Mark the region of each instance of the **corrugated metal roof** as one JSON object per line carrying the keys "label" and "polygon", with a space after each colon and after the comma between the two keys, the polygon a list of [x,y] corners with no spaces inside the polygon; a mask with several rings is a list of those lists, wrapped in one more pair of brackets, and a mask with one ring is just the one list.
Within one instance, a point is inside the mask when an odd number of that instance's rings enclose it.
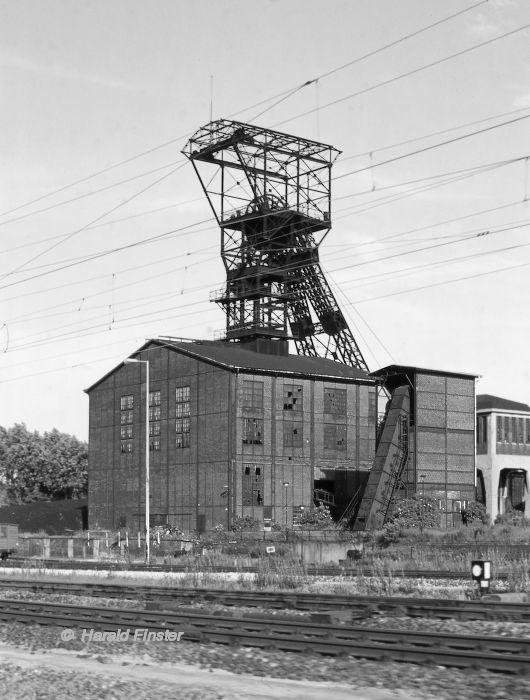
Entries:
{"label": "corrugated metal roof", "polygon": [[509,411],[530,412],[530,406],[526,404],[495,396],[486,394],[482,394],[476,396],[476,404],[477,410],[500,410]]}
{"label": "corrugated metal roof", "polygon": [[[341,363],[317,357],[310,357],[295,355],[275,355],[255,352],[244,348],[239,344],[220,341],[183,341],[164,338],[149,340],[135,352],[131,354],[131,357],[153,345],[160,347],[166,347],[189,356],[232,371],[249,371],[255,373],[290,374],[297,376],[307,376],[317,378],[327,378],[339,381],[343,380],[360,382],[372,384],[373,380],[367,373],[360,369],[348,366]],[[122,362],[84,391],[88,393],[123,364]]]}

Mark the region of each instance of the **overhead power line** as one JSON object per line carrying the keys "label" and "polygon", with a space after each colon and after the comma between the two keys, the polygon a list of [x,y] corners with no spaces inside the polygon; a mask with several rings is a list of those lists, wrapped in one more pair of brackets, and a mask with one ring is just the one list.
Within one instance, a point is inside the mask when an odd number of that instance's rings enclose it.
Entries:
{"label": "overhead power line", "polygon": [[277,127],[309,115],[318,110],[322,110],[367,93],[405,78],[419,73],[491,44],[525,30],[530,27],[530,23],[522,26],[498,36],[444,57],[410,70],[398,75],[362,89],[348,95],[336,99],[325,104],[298,114],[294,116],[275,123],[272,127]]}
{"label": "overhead power line", "polygon": [[[305,82],[252,104],[229,115],[229,119],[274,100],[278,101],[252,119],[256,119],[267,111],[305,87],[324,79],[357,63],[418,35],[468,12],[488,2],[488,0],[481,1],[408,34],[394,41],[322,74]],[[8,210],[0,212],[0,216],[4,216],[63,192],[77,185],[81,184],[129,163],[188,138],[191,132],[187,132],[141,152],[103,168],[95,172],[75,180],[61,187],[18,205]]]}

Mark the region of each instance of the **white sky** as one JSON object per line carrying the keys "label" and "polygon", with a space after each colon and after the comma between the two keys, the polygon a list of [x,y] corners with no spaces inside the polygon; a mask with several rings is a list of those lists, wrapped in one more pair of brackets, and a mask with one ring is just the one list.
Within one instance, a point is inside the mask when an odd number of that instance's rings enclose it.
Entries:
{"label": "white sky", "polygon": [[[190,163],[170,174],[184,160],[180,153],[189,135],[209,120],[211,74],[213,78],[213,118],[229,117],[332,144],[343,152],[333,169],[334,177],[364,168],[363,172],[338,179],[333,186],[333,228],[320,251],[322,264],[372,370],[393,362],[481,374],[478,391],[530,402],[529,340],[530,237],[530,185],[530,118],[378,167],[369,166],[477,130],[530,115],[530,32],[529,28],[377,88],[373,86],[529,24],[529,0],[490,0],[455,18],[306,86],[253,121],[283,93],[480,1],[470,0],[204,0],[194,3],[187,0],[0,0],[0,351],[0,426],[23,421],[33,430],[57,429],[88,437],[88,398],[82,391],[149,338],[161,335],[209,338],[224,327],[224,313],[209,301],[209,292],[223,286],[225,277],[219,251],[220,232],[213,222],[178,230],[212,217]],[[177,229],[174,235],[62,269],[67,263]],[[168,142],[173,142],[76,185],[72,183]],[[440,185],[445,178],[425,179],[461,170],[456,181]],[[401,145],[394,145],[447,129],[454,130]]]}

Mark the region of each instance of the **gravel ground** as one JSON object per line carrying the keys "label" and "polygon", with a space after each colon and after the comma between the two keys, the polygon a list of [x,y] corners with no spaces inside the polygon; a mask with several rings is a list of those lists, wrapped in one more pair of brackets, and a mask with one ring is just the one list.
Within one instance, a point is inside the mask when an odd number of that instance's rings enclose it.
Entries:
{"label": "gravel ground", "polygon": [[22,668],[17,665],[0,661],[0,697],[10,700],[81,700],[111,699],[116,700],[149,700],[154,697],[167,698],[177,698],[181,700],[223,700],[227,697],[220,693],[202,688],[197,690],[178,691],[176,695],[175,686],[161,683],[156,685],[156,692],[151,681],[135,682],[107,677],[61,671],[43,667],[34,669]]}
{"label": "gravel ground", "polygon": [[[150,642],[83,643],[79,638],[69,642],[60,641],[61,628],[13,624],[0,624],[0,642],[33,650],[44,649],[65,649],[76,652],[84,658],[93,659],[103,663],[122,657],[129,663],[186,663],[205,669],[222,669],[238,674],[251,674],[255,676],[345,683],[354,688],[368,687],[393,690],[400,689],[415,697],[448,700],[464,697],[468,700],[500,699],[525,700],[530,697],[530,678],[488,673],[484,671],[463,671],[436,666],[421,666],[388,662],[374,662],[345,657],[323,657],[310,654],[300,654],[192,643]],[[0,664],[0,696],[14,700],[64,698],[80,700],[99,698],[132,698],[141,700],[158,696],[172,698],[216,700],[224,695],[187,694],[179,695],[168,693],[164,686],[113,681],[98,676],[82,677],[78,674],[61,673],[56,679],[54,671],[46,670],[24,674],[14,673],[11,665]]]}

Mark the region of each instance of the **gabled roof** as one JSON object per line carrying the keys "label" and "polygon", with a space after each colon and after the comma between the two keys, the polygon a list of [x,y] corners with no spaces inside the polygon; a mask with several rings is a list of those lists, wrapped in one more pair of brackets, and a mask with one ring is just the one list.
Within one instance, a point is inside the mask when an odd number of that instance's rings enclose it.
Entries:
{"label": "gabled roof", "polygon": [[[363,370],[323,358],[294,355],[276,355],[256,352],[245,348],[238,344],[221,341],[184,341],[163,338],[149,340],[131,355],[133,357],[144,350],[153,350],[157,347],[165,347],[193,358],[232,371],[247,371],[260,374],[274,374],[327,379],[335,381],[352,381],[373,384],[373,380]],[[124,364],[122,362],[84,391],[88,393],[120,367]]]}
{"label": "gabled roof", "polygon": [[495,396],[486,394],[482,394],[476,396],[476,403],[477,411],[484,410],[498,410],[507,411],[530,412],[530,406],[526,404]]}

